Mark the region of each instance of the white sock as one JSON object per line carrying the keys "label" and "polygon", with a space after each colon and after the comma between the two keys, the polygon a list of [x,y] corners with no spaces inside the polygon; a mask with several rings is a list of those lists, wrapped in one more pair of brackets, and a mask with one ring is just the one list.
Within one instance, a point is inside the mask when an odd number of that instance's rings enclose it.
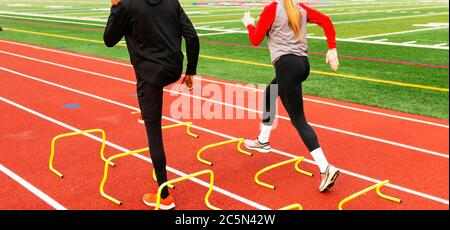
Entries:
{"label": "white sock", "polygon": [[324,173],[329,164],[327,161],[325,156],[321,148],[319,147],[311,152],[311,154],[314,160],[318,166],[320,170],[321,173]]}
{"label": "white sock", "polygon": [[270,135],[272,128],[272,126],[268,126],[263,124],[262,123],[261,128],[260,135],[259,133],[258,139],[261,143],[265,143],[269,141]]}

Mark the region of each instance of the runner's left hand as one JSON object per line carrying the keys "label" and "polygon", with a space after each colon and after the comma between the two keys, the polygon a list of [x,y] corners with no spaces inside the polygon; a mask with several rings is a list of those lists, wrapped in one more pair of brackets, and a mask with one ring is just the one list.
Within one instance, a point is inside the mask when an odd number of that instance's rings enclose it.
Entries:
{"label": "runner's left hand", "polygon": [[255,21],[255,20],[251,15],[250,11],[246,11],[244,14],[243,19],[242,17],[242,21],[245,27],[247,27],[249,25],[254,25]]}
{"label": "runner's left hand", "polygon": [[339,66],[339,63],[337,51],[336,49],[329,49],[326,55],[326,63],[330,65],[330,67],[333,71],[337,71]]}
{"label": "runner's left hand", "polygon": [[193,86],[193,76],[195,75],[185,75],[185,76],[182,81],[181,83],[186,85],[188,89],[188,90],[192,90]]}

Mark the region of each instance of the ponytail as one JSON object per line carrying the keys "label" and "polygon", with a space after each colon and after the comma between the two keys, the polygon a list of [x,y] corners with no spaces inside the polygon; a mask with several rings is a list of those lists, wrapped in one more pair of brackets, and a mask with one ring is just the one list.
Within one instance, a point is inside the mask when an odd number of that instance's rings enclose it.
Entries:
{"label": "ponytail", "polygon": [[302,42],[301,25],[301,15],[300,11],[299,11],[295,0],[283,0],[284,2],[284,6],[288,19],[288,24],[289,26],[293,31],[298,41]]}

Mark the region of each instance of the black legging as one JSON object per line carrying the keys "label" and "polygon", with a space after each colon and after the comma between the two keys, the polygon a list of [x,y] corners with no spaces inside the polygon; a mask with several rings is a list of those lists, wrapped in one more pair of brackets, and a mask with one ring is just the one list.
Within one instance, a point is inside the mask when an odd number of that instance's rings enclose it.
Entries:
{"label": "black legging", "polygon": [[[276,100],[279,95],[282,102],[289,115],[292,123],[310,152],[320,147],[317,136],[311,126],[307,123],[303,107],[302,82],[307,79],[310,69],[308,58],[294,55],[283,55],[275,64],[276,76],[268,86],[265,91],[263,118],[263,124],[269,126],[273,124],[276,113]],[[277,85],[279,87],[273,87]],[[276,93],[278,90],[278,95]]]}
{"label": "black legging", "polygon": [[[161,118],[162,120],[163,92],[163,87],[150,84],[140,79],[138,74],[137,89],[139,105],[145,124],[150,154],[154,168],[157,180],[159,186],[167,181],[166,162],[166,158],[163,144],[162,135]],[[162,189],[161,197],[166,198],[169,194],[167,186]]]}

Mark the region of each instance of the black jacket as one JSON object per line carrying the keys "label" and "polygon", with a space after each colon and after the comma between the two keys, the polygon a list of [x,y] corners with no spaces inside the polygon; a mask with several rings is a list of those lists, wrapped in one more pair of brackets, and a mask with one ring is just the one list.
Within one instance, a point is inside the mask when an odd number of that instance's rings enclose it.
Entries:
{"label": "black jacket", "polygon": [[183,65],[183,54],[181,50],[182,42],[182,36],[186,41],[186,50],[188,62],[186,72],[186,74],[192,75],[196,73],[199,51],[199,40],[196,32],[190,20],[177,0],[122,0],[116,5],[111,7],[111,13],[108,19],[104,34],[104,41],[106,46],[111,47],[115,45],[125,36],[130,58],[135,70],[138,80],[141,79],[155,85],[165,86],[178,80],[181,76]]}

